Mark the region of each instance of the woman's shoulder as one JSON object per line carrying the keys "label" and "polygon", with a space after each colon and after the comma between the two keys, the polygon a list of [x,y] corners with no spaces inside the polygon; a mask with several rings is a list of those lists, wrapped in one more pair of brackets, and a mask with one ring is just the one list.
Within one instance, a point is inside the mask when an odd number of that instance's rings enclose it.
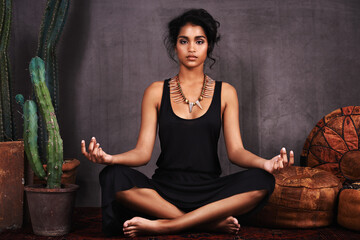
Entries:
{"label": "woman's shoulder", "polygon": [[236,94],[236,91],[235,87],[233,87],[230,83],[224,82],[222,82],[222,95],[227,96]]}
{"label": "woman's shoulder", "polygon": [[164,81],[156,81],[154,82],[153,82],[145,89],[144,96],[145,101],[150,101],[156,103],[156,105],[161,101],[163,90]]}
{"label": "woman's shoulder", "polygon": [[164,82],[165,81],[157,81],[153,82],[147,87],[145,91],[151,93],[155,94],[158,93],[162,93]]}

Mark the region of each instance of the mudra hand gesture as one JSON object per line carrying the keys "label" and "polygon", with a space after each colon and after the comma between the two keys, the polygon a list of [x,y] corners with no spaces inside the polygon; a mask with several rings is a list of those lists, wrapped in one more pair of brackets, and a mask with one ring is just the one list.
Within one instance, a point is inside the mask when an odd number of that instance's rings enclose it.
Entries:
{"label": "mudra hand gesture", "polygon": [[88,152],[86,151],[85,142],[83,139],[81,142],[81,150],[83,155],[91,161],[95,163],[110,165],[113,163],[112,160],[112,155],[110,155],[103,151],[103,149],[101,148],[99,143],[97,143],[95,137],[93,137],[90,142],[88,149]]}
{"label": "mudra hand gesture", "polygon": [[294,155],[293,151],[290,151],[290,156],[289,161],[287,155],[285,147],[280,150],[280,154],[274,157],[270,160],[266,161],[264,164],[264,169],[270,173],[274,173],[275,172],[280,171],[285,168],[294,164]]}

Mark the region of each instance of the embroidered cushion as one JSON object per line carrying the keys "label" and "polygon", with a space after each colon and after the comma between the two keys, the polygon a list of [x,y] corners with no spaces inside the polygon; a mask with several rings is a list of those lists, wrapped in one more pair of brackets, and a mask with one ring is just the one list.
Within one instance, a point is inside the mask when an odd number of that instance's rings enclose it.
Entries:
{"label": "embroidered cushion", "polygon": [[359,142],[360,130],[360,106],[351,106],[338,109],[323,117],[312,130],[305,142],[301,156],[301,165],[325,170],[333,173],[344,183],[345,181],[352,182],[360,180],[360,146]]}
{"label": "embroidered cushion", "polygon": [[340,225],[349,229],[360,231],[360,182],[349,185],[351,187],[344,187],[341,191],[339,195],[338,213],[337,220]]}
{"label": "embroidered cushion", "polygon": [[308,228],[326,226],[332,223],[334,214],[335,200],[342,185],[339,179],[334,175],[324,170],[307,167],[291,166],[274,175],[276,180],[274,192],[270,197],[268,202],[261,211],[251,218],[251,222],[256,225],[269,227],[290,228]]}

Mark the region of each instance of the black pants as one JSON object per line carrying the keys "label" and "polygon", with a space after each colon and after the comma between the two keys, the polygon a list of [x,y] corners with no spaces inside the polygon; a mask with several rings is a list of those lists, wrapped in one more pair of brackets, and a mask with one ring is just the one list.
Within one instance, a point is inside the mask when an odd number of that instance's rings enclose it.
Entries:
{"label": "black pants", "polygon": [[152,179],[150,179],[140,172],[129,167],[118,165],[112,165],[104,168],[101,172],[99,176],[102,194],[102,210],[103,232],[108,236],[123,234],[123,222],[137,216],[149,219],[156,219],[152,216],[148,216],[142,213],[131,210],[121,205],[115,198],[116,192],[128,190],[134,187],[154,189],[156,191],[166,200],[173,204],[183,211],[188,212],[207,204],[213,202],[241,193],[256,190],[267,190],[267,195],[253,210],[243,215],[237,217],[237,218],[241,224],[248,216],[258,211],[264,206],[274,189],[275,183],[274,176],[261,169],[251,169],[236,173],[223,177],[219,178],[220,181],[225,179],[225,185],[223,185],[221,191],[217,191],[213,198],[199,205],[192,208],[183,208],[179,206],[165,195],[164,196],[163,191],[158,191],[157,186]]}

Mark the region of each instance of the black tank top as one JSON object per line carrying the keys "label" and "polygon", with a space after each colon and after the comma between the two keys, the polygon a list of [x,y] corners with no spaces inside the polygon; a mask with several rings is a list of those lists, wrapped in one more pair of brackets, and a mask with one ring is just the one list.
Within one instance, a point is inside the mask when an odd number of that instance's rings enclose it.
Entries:
{"label": "black tank top", "polygon": [[163,93],[161,103],[158,119],[159,127],[159,136],[161,148],[161,153],[157,161],[157,168],[153,177],[156,182],[172,185],[173,184],[182,185],[194,184],[220,177],[221,171],[217,150],[218,148],[218,143],[221,127],[221,92],[222,82],[216,81],[213,97],[209,108],[205,114],[195,119],[185,119],[181,118],[174,113],[171,106],[170,98],[169,79],[164,81]]}

